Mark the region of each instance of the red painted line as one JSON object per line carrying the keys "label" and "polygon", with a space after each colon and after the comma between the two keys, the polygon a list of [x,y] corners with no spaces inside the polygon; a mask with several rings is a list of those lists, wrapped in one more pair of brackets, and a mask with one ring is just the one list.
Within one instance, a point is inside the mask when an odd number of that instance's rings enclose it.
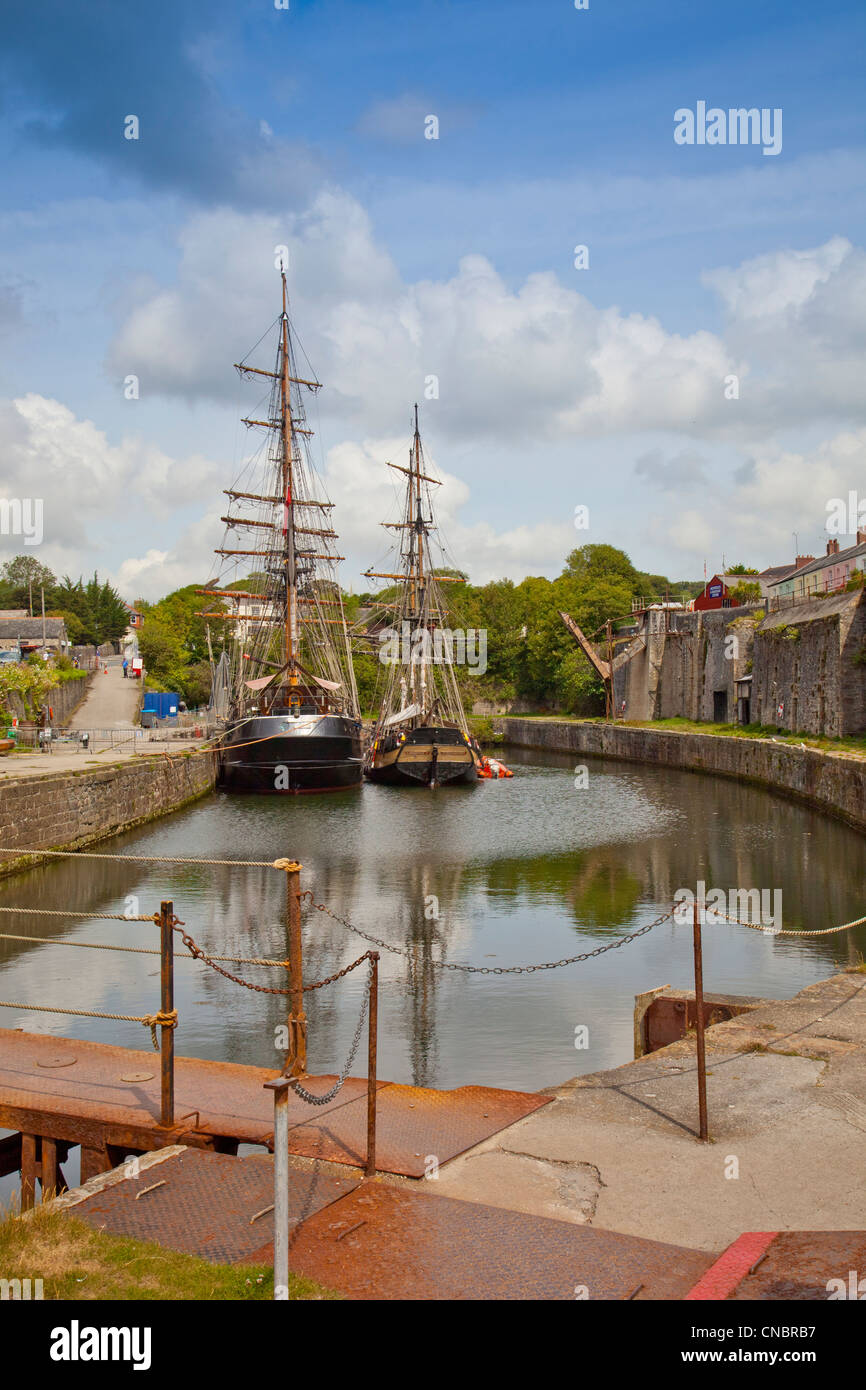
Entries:
{"label": "red painted line", "polygon": [[775,1232],[749,1232],[742,1235],[728,1247],[685,1297],[685,1301],[708,1300],[723,1300],[734,1290],[759,1258],[766,1252],[779,1233]]}

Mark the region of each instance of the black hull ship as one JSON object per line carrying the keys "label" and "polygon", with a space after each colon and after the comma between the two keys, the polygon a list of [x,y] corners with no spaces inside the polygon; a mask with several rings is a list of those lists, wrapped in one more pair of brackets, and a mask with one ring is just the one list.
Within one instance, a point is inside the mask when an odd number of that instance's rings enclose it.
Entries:
{"label": "black hull ship", "polygon": [[366,571],[366,577],[397,581],[398,589],[386,589],[380,597],[381,612],[391,614],[390,625],[381,634],[394,648],[386,663],[387,675],[377,723],[364,762],[364,775],[370,782],[391,785],[432,787],[478,781],[481,751],[470,735],[454,671],[453,637],[445,628],[446,615],[441,585],[465,582],[461,575],[444,574],[435,566],[432,542],[435,529],[429,488],[439,483],[427,471],[421,443],[416,404],[414,437],[409,453],[409,468],[388,464],[407,477],[402,521],[382,523],[403,534],[398,549],[399,563],[392,572]]}
{"label": "black hull ship", "polygon": [[229,792],[280,794],[327,792],[360,786],[363,764],[360,715],[347,626],[337,574],[336,533],[329,524],[333,504],[325,498],[310,456],[302,391],[318,391],[320,383],[298,374],[284,271],[274,370],[266,370],[242,362],[235,365],[242,378],[269,382],[264,418],[246,418],[243,423],[267,432],[228,495],[225,544],[215,552],[221,559],[219,577],[200,591],[220,604],[199,616],[223,624],[223,648],[216,663],[211,650],[220,785]]}
{"label": "black hull ship", "polygon": [[287,713],[252,717],[224,736],[221,742],[219,784],[226,791],[253,793],[287,792],[292,793],[336,791],[360,785],[363,760],[359,722],[340,715],[308,713],[303,708],[296,714]]}

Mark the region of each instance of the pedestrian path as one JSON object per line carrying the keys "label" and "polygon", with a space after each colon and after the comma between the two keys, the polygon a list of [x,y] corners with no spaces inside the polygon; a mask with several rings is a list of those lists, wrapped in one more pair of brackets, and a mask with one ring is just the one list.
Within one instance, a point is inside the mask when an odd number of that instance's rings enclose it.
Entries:
{"label": "pedestrian path", "polygon": [[106,665],[102,663],[92,679],[87,695],[68,723],[68,729],[120,729],[133,727],[141,695],[141,681],[130,677],[124,678],[121,663]]}

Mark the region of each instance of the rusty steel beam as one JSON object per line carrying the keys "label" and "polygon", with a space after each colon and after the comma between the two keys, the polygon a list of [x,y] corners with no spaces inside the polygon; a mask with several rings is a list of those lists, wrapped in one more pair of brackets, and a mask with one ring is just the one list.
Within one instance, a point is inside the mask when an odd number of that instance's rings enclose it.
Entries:
{"label": "rusty steel beam", "polygon": [[[174,914],[172,901],[162,901],[160,911],[161,995],[161,1012],[165,1017],[174,1013],[174,975],[173,930]],[[162,1022],[161,1027],[161,1104],[160,1123],[165,1127],[173,1127],[174,1121],[174,1023]]]}
{"label": "rusty steel beam", "polygon": [[290,1009],[288,1019],[289,1048],[283,1074],[295,1077],[305,1076],[307,1072],[307,1022],[304,1010],[300,888],[300,862],[277,861],[286,874],[286,917],[287,955],[289,962]]}
{"label": "rusty steel beam", "polygon": [[81,1145],[80,1180],[81,1186],[93,1176],[111,1171],[112,1163],[107,1148]]}
{"label": "rusty steel beam", "polygon": [[377,1040],[378,1018],[378,972],[379,952],[370,952],[371,969],[370,996],[368,1010],[368,1074],[367,1097],[367,1143],[365,1176],[370,1177],[374,1176],[376,1171],[376,1119],[377,1097]]}
{"label": "rusty steel beam", "polygon": [[705,1028],[702,968],[702,948],[700,912],[696,901],[694,907],[693,930],[695,993],[699,1120],[700,1138],[702,1142],[708,1142],[708,1130],[706,1078]]}
{"label": "rusty steel beam", "polygon": [[[83,1117],[70,1112],[60,1112],[0,1103],[0,1127],[25,1132],[41,1133],[72,1147],[80,1145],[101,1150],[109,1146],[124,1150],[150,1151],[165,1146],[165,1135],[154,1120],[149,1127],[118,1124],[114,1121]],[[190,1146],[212,1150],[222,1141],[219,1136],[176,1125],[177,1134],[172,1141]]]}
{"label": "rusty steel beam", "polygon": [[578,643],[603,681],[607,683],[610,679],[610,665],[597,656],[589,641],[585,636],[580,628],[567,613],[560,611],[559,616],[566,627]]}

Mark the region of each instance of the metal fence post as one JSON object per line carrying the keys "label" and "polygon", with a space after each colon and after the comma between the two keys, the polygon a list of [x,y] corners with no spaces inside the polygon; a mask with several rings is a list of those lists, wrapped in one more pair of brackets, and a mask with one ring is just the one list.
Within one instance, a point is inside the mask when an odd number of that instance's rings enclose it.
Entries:
{"label": "metal fence post", "polygon": [[702,944],[699,907],[696,899],[694,907],[693,932],[697,1058],[699,1115],[700,1138],[702,1142],[708,1142],[708,1133],[705,1043],[702,966]]}
{"label": "metal fence post", "polygon": [[265,1084],[265,1089],[271,1089],[274,1094],[274,1126],[273,1145],[274,1167],[274,1253],[273,1276],[275,1301],[287,1301],[289,1297],[289,1217],[288,1105],[291,1077],[281,1076]]}
{"label": "metal fence post", "polygon": [[378,1016],[378,972],[379,952],[370,952],[371,969],[370,992],[368,1015],[368,1085],[367,1108],[367,1150],[365,1170],[365,1176],[370,1177],[376,1174],[376,1113],[377,1091],[377,1038]]}
{"label": "metal fence post", "polygon": [[[174,917],[172,901],[162,901],[160,912],[161,996],[160,1010],[163,1015],[171,1015],[174,1009],[173,926]],[[161,1126],[171,1127],[174,1123],[174,1027],[166,1022],[161,1024]]]}
{"label": "metal fence post", "polygon": [[289,981],[288,1048],[284,1074],[294,1077],[306,1076],[307,1062],[306,1030],[307,1022],[304,1010],[300,891],[300,872],[302,865],[295,861],[279,859],[273,865],[286,873],[286,930],[290,977]]}

